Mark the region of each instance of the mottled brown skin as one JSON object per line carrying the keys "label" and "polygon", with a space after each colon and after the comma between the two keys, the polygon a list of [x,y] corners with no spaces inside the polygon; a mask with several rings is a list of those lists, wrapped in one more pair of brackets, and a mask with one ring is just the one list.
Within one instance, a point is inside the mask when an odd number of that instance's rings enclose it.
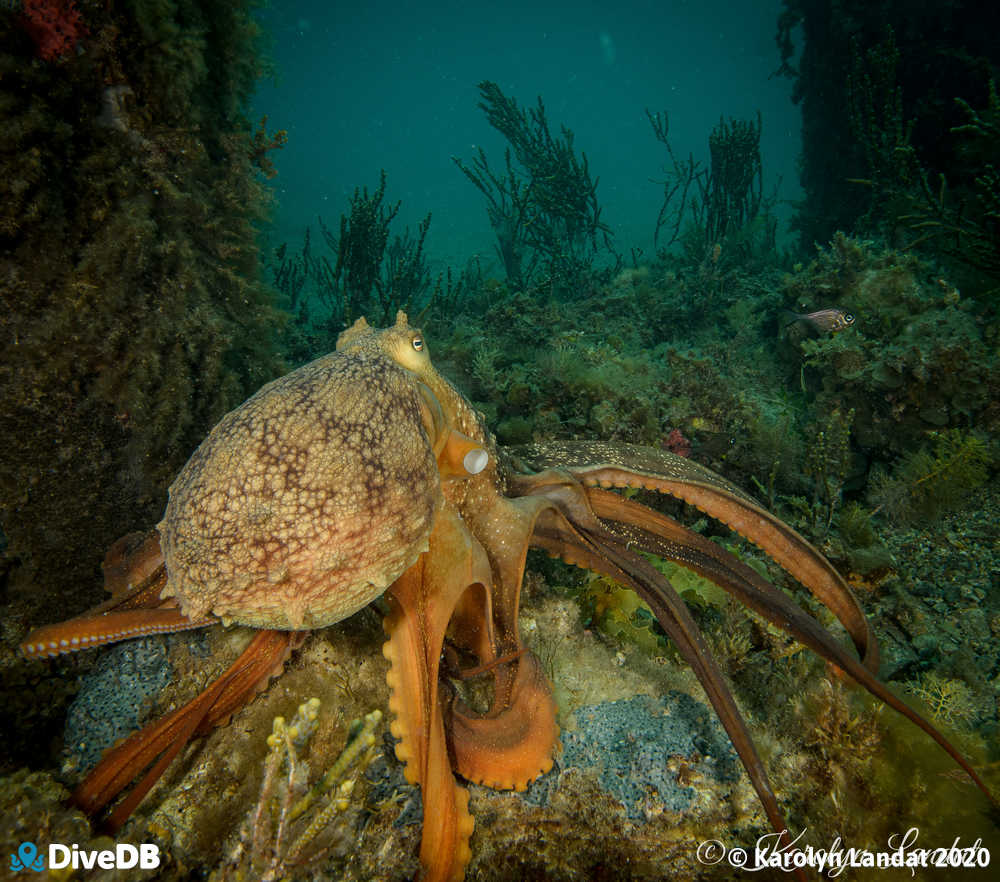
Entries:
{"label": "mottled brown skin", "polygon": [[202,443],[172,485],[165,516],[158,526],[169,580],[162,596],[177,598],[183,613],[195,619],[210,614],[229,622],[280,629],[318,628],[342,620],[378,597],[426,548],[433,522],[442,501],[437,465],[423,426],[420,398],[411,377],[374,342],[372,334],[267,385],[239,408],[225,416]]}
{"label": "mottled brown skin", "polygon": [[[50,655],[138,634],[232,620],[263,628],[242,656],[198,698],[109,751],[74,796],[89,812],[98,812],[151,766],[111,815],[112,824],[122,824],[189,737],[223,723],[274,676],[304,634],[294,630],[337,622],[384,591],[390,610],[384,620],[394,732],[408,779],[421,787],[425,818],[420,855],[426,881],[460,880],[470,856],[468,794],[454,776],[498,788],[521,789],[551,766],[559,735],[548,682],[518,636],[518,605],[527,549],[534,545],[637,590],[698,677],[737,751],[776,831],[786,828],[764,768],[724,679],[691,615],[668,581],[638,552],[645,551],[676,561],[714,581],[920,726],[946,749],[989,797],[975,771],[938,732],[876,680],[877,645],[853,595],[836,570],[808,542],[723,478],[683,457],[632,445],[566,442],[524,448],[512,467],[503,467],[482,420],[458,391],[434,370],[422,336],[400,312],[395,326],[378,333],[361,320],[342,335],[337,351],[269,385],[216,426],[174,483],[160,532],[166,565],[155,570],[155,538],[138,547],[130,570],[118,547],[108,559],[116,596],[93,614],[36,631],[21,644],[27,655]],[[755,542],[804,585],[845,625],[857,653],[850,652],[789,598],[724,549],[663,515],[611,491],[620,487],[644,487],[681,498]],[[452,676],[492,677],[492,705],[484,715],[463,705],[452,685]],[[467,670],[440,669],[444,649]]]}

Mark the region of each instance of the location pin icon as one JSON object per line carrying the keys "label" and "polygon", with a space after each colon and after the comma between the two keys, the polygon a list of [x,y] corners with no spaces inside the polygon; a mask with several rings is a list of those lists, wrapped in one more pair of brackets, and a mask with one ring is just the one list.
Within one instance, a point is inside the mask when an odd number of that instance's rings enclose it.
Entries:
{"label": "location pin icon", "polygon": [[18,849],[18,856],[24,869],[31,869],[40,870],[42,866],[35,866],[35,862],[38,855],[38,850],[34,843],[30,842],[23,842]]}

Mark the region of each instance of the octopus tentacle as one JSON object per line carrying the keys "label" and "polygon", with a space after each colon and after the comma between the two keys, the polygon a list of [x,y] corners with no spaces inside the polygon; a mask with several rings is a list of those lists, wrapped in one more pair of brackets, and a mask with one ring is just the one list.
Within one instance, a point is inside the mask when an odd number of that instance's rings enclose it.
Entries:
{"label": "octopus tentacle", "polygon": [[[850,588],[829,561],[803,537],[771,513],[757,505],[751,498],[701,465],[670,453],[636,445],[577,442],[559,442],[551,445],[534,445],[521,449],[522,459],[535,469],[544,469],[559,464],[560,470],[554,474],[568,473],[587,486],[646,488],[670,495],[694,506],[757,545],[804,586],[842,622],[866,667],[875,674],[878,669],[878,648],[868,622]],[[532,492],[546,481],[545,473],[517,478],[523,492]]]}
{"label": "octopus tentacle", "polygon": [[120,537],[107,551],[103,565],[105,590],[111,595],[112,599],[122,597],[136,587],[151,583],[163,576],[164,559],[157,531],[153,530],[146,532],[133,532]]}
{"label": "octopus tentacle", "polygon": [[150,634],[167,633],[203,627],[213,623],[215,619],[191,619],[181,614],[173,600],[161,598],[161,592],[166,582],[166,572],[156,531],[147,534],[131,533],[117,540],[108,551],[104,562],[105,588],[111,595],[110,599],[72,619],[38,628],[29,633],[20,644],[21,653],[30,658],[51,657]]}
{"label": "octopus tentacle", "polygon": [[[118,581],[110,587],[114,594],[110,599],[75,618],[41,627],[30,632],[20,644],[20,650],[28,658],[50,657],[88,649],[141,636],[160,633],[169,633],[204,627],[217,622],[214,618],[190,619],[182,614],[173,600],[161,598],[160,593],[167,579],[161,557],[159,563],[139,585],[125,587]],[[125,579],[116,573],[116,581]],[[106,588],[112,579],[106,576]]]}
{"label": "octopus tentacle", "polygon": [[454,609],[471,585],[489,585],[490,573],[485,554],[463,526],[457,513],[447,505],[440,513],[429,540],[430,548],[392,586],[386,595],[391,610],[382,622],[389,638],[382,651],[391,664],[387,677],[391,692],[389,706],[395,717],[389,729],[398,740],[396,755],[404,763],[407,780],[421,786],[424,820],[420,857],[428,882],[459,882],[471,855],[469,840],[475,823],[468,809],[468,792],[454,780],[449,759],[440,695],[439,664],[445,634]]}
{"label": "octopus tentacle", "polygon": [[571,500],[571,488],[563,488],[564,492],[554,492],[561,503],[559,515],[540,517],[533,538],[537,546],[570,562],[606,575],[631,588],[645,601],[698,679],[729,737],[748,775],[769,820],[783,845],[790,847],[786,824],[765,769],[741,714],[719,668],[707,646],[699,629],[683,601],[669,582],[644,559],[629,549],[607,530],[593,514],[581,516],[581,509],[586,510],[586,504],[580,500]]}
{"label": "octopus tentacle", "polygon": [[[720,546],[667,517],[609,491],[586,488],[586,495],[595,513],[609,530],[629,545],[679,563],[719,585],[746,605],[851,677],[871,694],[907,718],[934,739],[968,775],[978,788],[995,804],[995,799],[970,763],[938,729],[894,694],[818,622],[756,572]],[[624,530],[610,519],[628,524]]]}
{"label": "octopus tentacle", "polygon": [[218,621],[213,619],[190,620],[175,608],[167,609],[113,611],[95,615],[89,614],[33,630],[20,644],[20,651],[28,658],[54,657],[58,655],[92,648],[136,637],[162,633],[170,633],[204,627]]}
{"label": "octopus tentacle", "polygon": [[551,769],[559,732],[555,717],[555,708],[549,685],[538,660],[530,651],[523,651],[515,665],[504,665],[509,669],[513,668],[504,703],[495,701],[486,715],[469,714],[458,701],[450,708],[446,721],[455,770],[465,778],[495,789],[524,791],[530,782]]}
{"label": "octopus tentacle", "polygon": [[[875,696],[898,711],[930,735],[958,763],[995,807],[996,801],[974,769],[940,732],[896,697],[860,662],[835,641],[821,625],[725,550],[650,509],[601,490],[583,487],[572,476],[552,472],[523,481],[519,489],[542,494],[557,507],[562,518],[546,517],[537,523],[533,539],[540,547],[573,563],[610,576],[636,591],[648,605],[698,677],[732,741],[775,830],[781,833],[784,823],[760,760],[714,661],[705,654],[703,644],[682,600],[659,573],[630,550],[633,546],[669,557],[715,581],[858,681]],[[620,518],[626,526],[603,522],[602,518]]]}
{"label": "octopus tentacle", "polygon": [[280,672],[291,651],[300,645],[308,632],[262,630],[257,633],[238,659],[209,687],[182,707],[136,733],[108,751],[73,794],[73,801],[89,814],[97,813],[123,791],[139,775],[146,772],[143,778],[111,813],[106,822],[111,829],[117,829],[125,822],[176,756],[192,736],[206,733],[216,726],[222,725],[257,692],[266,687],[269,680]]}
{"label": "octopus tentacle", "polygon": [[[466,790],[455,782],[452,769],[469,780],[495,787],[519,789],[551,767],[558,731],[550,688],[537,660],[522,647],[516,632],[516,609],[524,560],[535,515],[549,504],[536,498],[495,513],[494,529],[508,537],[510,543],[494,543],[489,554],[454,508],[447,504],[439,514],[425,554],[395,582],[387,595],[392,610],[383,622],[389,638],[383,650],[389,661],[390,708],[395,716],[391,730],[400,741],[395,752],[406,765],[407,779],[421,786],[425,817],[420,856],[427,880],[460,880],[471,854],[468,843],[473,827]],[[480,662],[474,668],[493,677],[494,688],[490,711],[479,716],[454,699],[441,675],[440,660],[446,636],[451,646],[472,654]]]}

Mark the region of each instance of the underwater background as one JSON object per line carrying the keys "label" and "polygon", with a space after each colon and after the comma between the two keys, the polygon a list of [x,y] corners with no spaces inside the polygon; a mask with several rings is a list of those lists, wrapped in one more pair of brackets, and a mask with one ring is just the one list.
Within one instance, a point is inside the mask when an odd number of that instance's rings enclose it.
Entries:
{"label": "underwater background", "polygon": [[[241,635],[217,628],[44,661],[23,659],[17,645],[32,628],[77,614],[103,600],[103,555],[117,538],[158,522],[171,481],[213,425],[263,384],[333,349],[339,333],[361,315],[384,327],[401,307],[425,332],[436,366],[477,406],[503,446],[561,439],[624,441],[664,448],[712,467],[795,527],[831,559],[855,591],[881,643],[881,678],[960,746],[996,793],[1000,788],[1000,444],[1000,187],[999,10],[954,3],[872,2],[528,3],[245,3],[220,0],[8,0],[0,5],[0,635],[0,878],[35,878],[9,863],[22,841],[108,844],[64,799],[106,746],[194,694],[238,652]],[[770,828],[695,679],[631,591],[540,556],[530,560],[521,624],[554,685],[564,734],[560,767],[519,796],[472,787],[477,825],[468,879],[739,879],[732,869],[695,860],[701,840],[748,846]],[[184,755],[123,831],[120,842],[158,841],[166,863],[154,873],[104,871],[104,877],[412,879],[420,833],[419,792],[405,782],[379,711],[388,709],[380,616],[369,609],[313,637],[264,696]],[[877,848],[914,825],[927,848],[983,841],[1000,861],[1000,837],[983,800],[930,739],[835,675],[809,653],[688,570],[664,564],[729,678],[793,827],[814,844]],[[265,799],[269,733],[312,696],[321,701],[302,760],[312,781],[364,734],[375,738],[347,775],[354,791],[320,837],[290,854],[247,823]],[[798,587],[753,546],[684,507],[644,495],[809,604]],[[977,878],[977,871],[946,870],[917,878]],[[900,870],[849,878],[905,878]]]}

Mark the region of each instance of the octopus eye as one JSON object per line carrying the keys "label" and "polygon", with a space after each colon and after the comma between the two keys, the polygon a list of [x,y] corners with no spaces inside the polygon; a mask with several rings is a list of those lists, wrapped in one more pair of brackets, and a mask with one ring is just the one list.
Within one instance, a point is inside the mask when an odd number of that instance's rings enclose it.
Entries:
{"label": "octopus eye", "polygon": [[411,344],[415,351],[422,351],[424,347],[424,343],[421,337],[417,336],[412,339]]}

